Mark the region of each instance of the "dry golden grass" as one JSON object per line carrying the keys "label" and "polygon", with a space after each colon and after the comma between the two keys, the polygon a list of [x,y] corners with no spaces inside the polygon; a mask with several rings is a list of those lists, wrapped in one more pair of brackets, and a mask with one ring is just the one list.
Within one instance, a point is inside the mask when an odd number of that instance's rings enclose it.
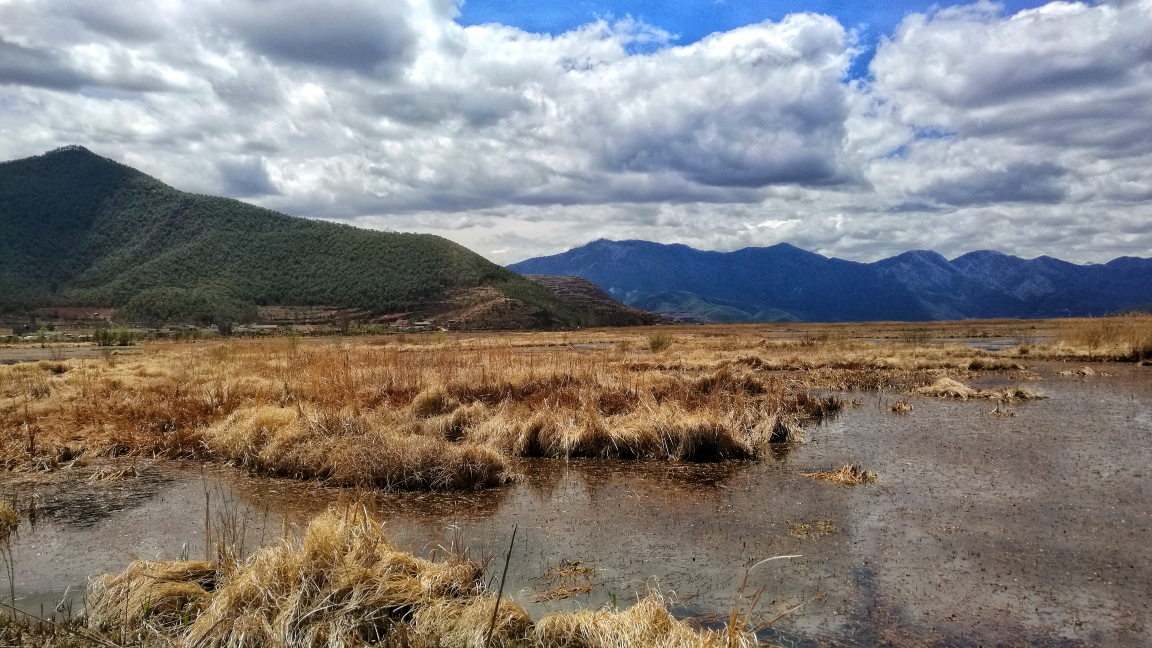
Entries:
{"label": "dry golden grass", "polygon": [[752,633],[703,630],[697,629],[682,621],[676,619],[670,614],[664,601],[658,594],[653,593],[623,611],[605,609],[548,615],[536,623],[534,632],[539,644],[548,648],[626,648],[637,647],[674,648],[742,648],[759,645]]}
{"label": "dry golden grass", "polygon": [[878,481],[878,477],[873,473],[854,465],[846,465],[839,469],[834,471],[820,471],[808,473],[804,473],[803,476],[818,480],[830,482],[845,486],[851,486]]}
{"label": "dry golden grass", "polygon": [[[484,645],[497,599],[481,585],[483,564],[451,551],[441,562],[420,559],[389,544],[381,526],[361,506],[329,511],[312,521],[299,541],[265,548],[239,563],[173,562],[133,562],[124,573],[94,577],[89,588],[89,627],[122,641],[216,648],[312,648],[317,646],[422,645],[457,647]],[[655,593],[625,611],[605,610],[548,615],[535,624],[516,602],[501,600],[492,634],[492,646],[536,646],[542,648],[586,646],[621,648],[660,646],[671,648],[756,645],[753,637],[742,632],[724,633],[697,630],[670,615],[663,600]]]}
{"label": "dry golden grass", "polygon": [[1092,360],[1108,360],[1121,359],[1133,361],[1152,359],[1152,317],[1144,316],[1131,316],[1090,319],[1062,320],[1056,339],[1057,345],[1068,350],[1068,356]]}
{"label": "dry golden grass", "polygon": [[591,592],[594,586],[586,585],[575,585],[569,586],[561,585],[550,588],[536,594],[533,600],[538,603],[545,602],[563,600]]}
{"label": "dry golden grass", "polygon": [[976,399],[988,399],[1003,402],[1015,402],[1047,398],[1041,392],[1029,388],[1017,386],[990,390],[977,390],[951,378],[941,378],[931,385],[917,389],[916,393],[925,396],[944,398],[953,398],[961,400]]}
{"label": "dry golden grass", "polygon": [[19,513],[14,505],[7,502],[0,501],[0,548],[6,548],[19,527],[21,518]]}
{"label": "dry golden grass", "polygon": [[141,636],[141,631],[146,628],[150,632],[170,632],[186,626],[199,615],[217,578],[217,568],[215,563],[200,561],[166,562],[155,561],[135,561],[121,574],[106,574],[94,578],[89,582],[87,616],[89,628],[115,636],[123,643],[126,638]]}
{"label": "dry golden grass", "polygon": [[[668,327],[492,335],[366,337],[343,343],[321,340],[274,339],[197,344],[147,343],[137,354],[92,360],[56,360],[0,367],[0,460],[7,469],[50,470],[81,455],[124,455],[194,458],[234,464],[270,473],[387,489],[474,489],[500,485],[516,478],[516,457],[590,457],[683,461],[756,459],[765,443],[802,440],[804,424],[835,414],[841,403],[816,391],[875,390],[1016,401],[1040,396],[1027,388],[981,393],[958,381],[992,370],[1020,379],[1036,378],[1019,364],[1020,358],[1115,359],[1137,356],[1152,317],[1107,320],[906,324],[782,325],[678,327],[672,342],[653,353],[649,338],[670,335]],[[1016,336],[1021,346],[995,354],[952,343],[928,343],[944,335]]]}
{"label": "dry golden grass", "polygon": [[526,349],[509,340],[496,346],[489,337],[461,343],[426,345],[381,345],[371,338],[358,345],[290,344],[278,340],[208,345],[159,344],[131,358],[63,362],[64,368],[29,365],[0,368],[1,456],[8,468],[47,469],[81,455],[133,455],[198,458],[235,464],[274,474],[397,490],[485,488],[515,479],[511,459],[518,457],[593,457],[697,461],[756,458],[765,442],[796,440],[801,423],[831,416],[839,407],[835,398],[811,396],[803,387],[743,363],[713,356],[707,348],[683,347],[686,355],[638,353],[572,351],[569,347]]}
{"label": "dry golden grass", "polygon": [[584,564],[580,561],[569,560],[565,559],[559,565],[548,570],[548,575],[555,578],[585,578],[594,576],[598,569],[594,567]]}
{"label": "dry golden grass", "polygon": [[893,413],[902,414],[913,411],[913,405],[905,400],[898,400],[889,408]]}
{"label": "dry golden grass", "polygon": [[789,534],[798,538],[807,539],[819,537],[837,532],[833,522],[829,521],[819,521],[811,523],[797,523],[789,525],[787,530]]}

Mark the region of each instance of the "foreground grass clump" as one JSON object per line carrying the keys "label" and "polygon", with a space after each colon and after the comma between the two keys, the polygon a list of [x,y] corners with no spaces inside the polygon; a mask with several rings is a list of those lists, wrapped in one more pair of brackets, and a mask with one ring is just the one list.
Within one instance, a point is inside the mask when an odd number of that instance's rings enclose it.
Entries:
{"label": "foreground grass clump", "polygon": [[208,597],[207,589],[214,587],[217,576],[217,564],[205,561],[135,561],[122,574],[107,574],[91,579],[88,588],[88,627],[94,630],[117,635],[119,639],[136,635],[145,628],[172,630],[188,624],[201,610]]}
{"label": "foreground grass clump", "polygon": [[608,610],[550,615],[535,623],[516,602],[501,600],[493,623],[496,598],[482,584],[484,564],[457,552],[438,562],[418,558],[389,544],[380,524],[358,506],[340,510],[331,510],[312,521],[299,541],[262,549],[243,562],[133,562],[124,573],[95,577],[89,587],[89,627],[111,637],[123,637],[135,642],[218,648],[348,646],[372,644],[459,647],[484,645],[490,626],[493,646],[534,646],[542,648],[585,646],[624,648],[647,646],[696,647],[755,645],[752,637],[738,631],[731,634],[738,642],[729,644],[727,634],[697,630],[673,618],[657,594],[622,612]]}

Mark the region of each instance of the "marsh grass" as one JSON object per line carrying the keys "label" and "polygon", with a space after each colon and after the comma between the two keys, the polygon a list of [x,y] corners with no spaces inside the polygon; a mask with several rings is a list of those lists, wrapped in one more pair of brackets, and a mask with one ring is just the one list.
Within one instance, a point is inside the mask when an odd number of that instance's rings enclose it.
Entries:
{"label": "marsh grass", "polygon": [[1127,317],[1110,317],[1061,321],[1057,340],[1057,344],[1068,349],[1070,356],[1081,356],[1088,360],[1126,360],[1138,362],[1152,357],[1152,317],[1142,316],[1131,316]]}
{"label": "marsh grass", "polygon": [[[905,326],[877,324],[858,331],[850,325],[678,327],[673,344],[668,328],[493,335],[389,336],[315,341],[296,337],[201,344],[144,343],[138,355],[0,366],[0,461],[9,470],[54,470],[78,457],[129,455],[214,461],[268,473],[343,485],[400,490],[488,488],[517,480],[516,460],[525,457],[591,457],[630,460],[693,461],[751,460],[763,456],[769,444],[801,442],[807,425],[836,415],[842,404],[834,394],[844,391],[874,391],[1015,402],[1042,396],[1030,388],[978,391],[959,381],[992,371],[1021,381],[1039,378],[1021,365],[1017,349],[994,353],[956,344],[924,342],[952,334],[979,337],[1028,331],[1029,358],[1100,359],[1139,356],[1150,318],[1115,318],[1115,322],[1063,320],[1046,323],[931,323],[918,333]],[[1106,329],[1097,339],[1077,333],[1099,325]],[[650,352],[653,339],[669,339],[658,353]]]}
{"label": "marsh grass", "polygon": [[819,471],[802,474],[803,476],[822,481],[826,481],[844,486],[852,486],[861,484],[870,483],[878,481],[878,477],[872,472],[862,469],[858,466],[854,465],[846,465],[839,469],[834,471]]}
{"label": "marsh grass", "polygon": [[[484,563],[450,551],[437,561],[418,558],[393,546],[378,523],[362,505],[331,509],[311,522],[301,538],[262,549],[237,563],[191,561],[175,562],[135,561],[122,573],[94,577],[89,586],[89,627],[126,644],[178,645],[212,648],[392,645],[459,647],[483,645],[497,598],[482,585]],[[669,648],[754,646],[756,638],[747,631],[702,631],[672,616],[663,597],[652,591],[627,610],[605,609],[548,615],[535,623],[517,603],[507,600],[500,602],[490,645],[553,648],[585,646],[620,648],[663,646]]]}
{"label": "marsh grass", "polygon": [[840,403],[832,396],[818,396],[758,367],[694,352],[689,357],[665,355],[655,364],[633,353],[581,352],[554,346],[543,352],[524,352],[512,345],[493,345],[483,338],[466,347],[453,341],[433,345],[301,344],[295,338],[247,343],[225,342],[197,347],[173,344],[154,345],[127,361],[66,361],[66,372],[33,365],[0,369],[7,398],[0,401],[4,437],[0,454],[10,468],[47,460],[51,466],[80,455],[191,458],[229,463],[272,474],[393,490],[463,490],[499,486],[517,478],[512,460],[519,457],[592,457],[686,461],[711,461],[758,458],[763,442],[798,440],[801,425],[835,415]]}
{"label": "marsh grass", "polygon": [[907,401],[902,399],[896,401],[890,408],[891,413],[904,414],[913,411],[913,405]]}
{"label": "marsh grass", "polygon": [[1047,398],[1040,392],[1030,388],[1017,386],[988,390],[978,390],[951,378],[942,378],[930,385],[917,389],[916,393],[920,395],[941,398],[952,398],[961,400],[978,399],[986,399],[999,401],[1005,403],[1012,403]]}
{"label": "marsh grass", "polygon": [[552,587],[537,593],[532,599],[537,603],[563,600],[592,592],[594,587],[590,585],[561,585]]}
{"label": "marsh grass", "polygon": [[648,349],[653,352],[661,352],[671,347],[674,341],[674,339],[672,335],[665,333],[659,333],[648,336]]}
{"label": "marsh grass", "polygon": [[831,534],[836,532],[836,528],[833,522],[829,521],[818,521],[810,523],[798,523],[790,524],[787,530],[791,536],[803,539],[808,539],[820,537]]}

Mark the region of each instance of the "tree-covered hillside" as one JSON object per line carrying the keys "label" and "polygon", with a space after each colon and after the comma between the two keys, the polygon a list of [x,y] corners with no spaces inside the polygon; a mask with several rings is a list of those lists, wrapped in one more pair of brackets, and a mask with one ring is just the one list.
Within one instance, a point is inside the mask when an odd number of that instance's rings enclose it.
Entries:
{"label": "tree-covered hillside", "polygon": [[379,232],[289,216],[231,199],[183,193],[131,168],[96,155],[81,147],[66,147],[39,156],[0,164],[0,310],[10,311],[49,306],[113,306],[128,317],[169,320],[252,319],[257,305],[322,305],[384,313],[419,311],[452,289],[491,286],[507,296],[537,307],[553,318],[570,323],[579,322],[579,313],[544,288],[488,261],[465,248],[438,236]]}

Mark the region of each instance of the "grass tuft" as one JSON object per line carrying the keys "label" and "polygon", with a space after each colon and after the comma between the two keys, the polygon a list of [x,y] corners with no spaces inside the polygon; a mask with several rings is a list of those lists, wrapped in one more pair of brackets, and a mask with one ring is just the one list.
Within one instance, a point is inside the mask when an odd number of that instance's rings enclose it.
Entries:
{"label": "grass tuft", "polygon": [[820,471],[808,473],[804,473],[803,476],[818,480],[830,482],[845,486],[852,486],[860,484],[876,482],[878,478],[874,473],[862,469],[855,465],[846,465],[837,470],[825,472]]}

